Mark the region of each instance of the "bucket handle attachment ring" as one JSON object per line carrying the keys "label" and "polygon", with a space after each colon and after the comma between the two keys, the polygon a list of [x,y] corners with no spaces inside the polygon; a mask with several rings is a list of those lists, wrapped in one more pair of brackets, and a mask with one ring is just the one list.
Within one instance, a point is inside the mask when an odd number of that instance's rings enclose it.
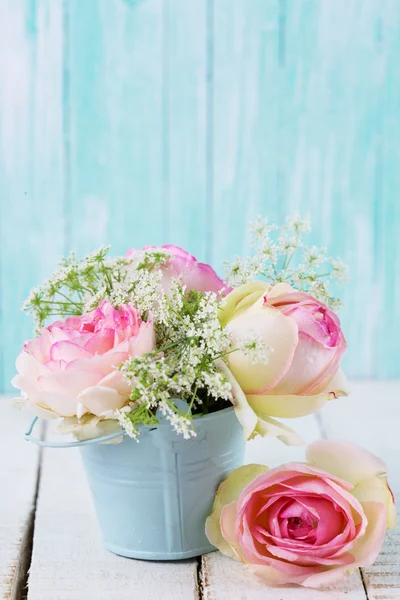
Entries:
{"label": "bucket handle attachment ring", "polygon": [[125,432],[122,430],[119,432],[114,433],[101,437],[84,440],[78,440],[70,442],[48,442],[40,439],[32,435],[32,432],[39,417],[34,417],[29,427],[24,436],[24,439],[37,445],[42,447],[61,448],[81,447],[106,442],[120,438],[124,436]]}

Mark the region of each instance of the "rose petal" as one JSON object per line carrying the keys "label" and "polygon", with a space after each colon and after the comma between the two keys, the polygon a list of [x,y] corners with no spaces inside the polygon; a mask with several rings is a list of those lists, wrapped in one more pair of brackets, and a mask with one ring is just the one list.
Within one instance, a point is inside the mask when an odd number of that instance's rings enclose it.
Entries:
{"label": "rose petal", "polygon": [[[365,533],[356,543],[352,551],[355,561],[351,568],[371,566],[376,559],[381,549],[386,530],[386,519],[384,506],[380,503],[366,502],[363,507],[368,523]],[[322,587],[327,587],[337,583],[344,579],[348,571],[348,566],[342,566],[337,568],[327,570],[318,574],[314,574],[304,580],[302,584],[307,587],[316,588]]]}
{"label": "rose petal", "polygon": [[189,291],[193,289],[201,292],[205,292],[209,291],[217,293],[224,288],[228,292],[232,289],[221,279],[210,265],[198,262],[198,263],[189,265],[182,275],[182,284],[185,285],[187,290]]}
{"label": "rose petal", "polygon": [[294,576],[303,575],[307,573],[316,573],[320,571],[320,565],[304,567],[295,563],[284,562],[268,553],[269,548],[264,548],[258,543],[259,548],[256,547],[254,540],[246,520],[243,520],[243,530],[239,532],[236,523],[235,533],[238,540],[238,546],[240,550],[240,558],[245,562],[271,566],[289,575]]}
{"label": "rose petal", "polygon": [[62,360],[71,361],[76,359],[87,358],[91,358],[93,355],[93,353],[81,346],[77,344],[70,341],[60,341],[52,345],[50,353],[51,360]]}
{"label": "rose petal", "polygon": [[310,552],[307,556],[299,556],[295,550],[294,551],[279,547],[273,546],[268,546],[268,550],[273,555],[283,560],[291,562],[295,562],[295,564],[302,566],[314,566],[324,565],[328,566],[335,565],[348,565],[354,563],[355,561],[354,557],[349,553],[345,553],[339,557],[333,558],[329,558],[313,557],[311,547]]}
{"label": "rose petal", "polygon": [[[85,344],[84,348],[93,354],[103,354],[113,348],[115,335],[115,330],[105,328],[100,330],[96,334],[90,335],[89,339]],[[74,358],[81,358],[78,356],[74,356]]]}
{"label": "rose petal", "polygon": [[226,544],[221,533],[220,523],[221,515],[224,506],[231,503],[235,503],[244,487],[258,475],[263,472],[267,471],[269,467],[262,465],[251,464],[239,468],[232,472],[219,487],[216,493],[212,513],[206,520],[206,534],[210,542],[219,549],[223,553],[229,556],[233,554],[230,549]]}
{"label": "rose petal", "polygon": [[[309,567],[303,567],[303,571],[301,575],[290,574],[276,569],[270,566],[246,563],[246,567],[258,578],[265,583],[273,585],[295,584],[302,585],[302,582],[310,576]],[[316,573],[323,571],[324,567],[322,565],[317,568]]]}
{"label": "rose petal", "polygon": [[397,524],[396,506],[395,505],[393,495],[389,487],[387,477],[373,477],[364,480],[357,485],[352,492],[352,493],[362,504],[367,501],[377,502],[381,502],[385,505],[386,511],[387,529],[395,529]]}
{"label": "rose petal", "polygon": [[86,414],[79,421],[76,417],[68,418],[64,418],[57,428],[57,432],[64,434],[73,434],[74,438],[80,441],[101,437],[121,431],[121,438],[116,438],[120,442],[123,438],[123,433],[117,420],[113,420],[109,419],[105,420],[101,420],[96,416]]}
{"label": "rose petal", "polygon": [[364,535],[360,537],[353,548],[352,553],[355,557],[358,564],[363,567],[372,565],[375,561],[381,549],[386,532],[386,512],[383,504],[376,502],[363,502],[362,505],[368,524]]}
{"label": "rose petal", "polygon": [[290,367],[284,376],[273,389],[275,395],[283,394],[304,395],[309,394],[323,381],[337,371],[339,363],[346,349],[345,345],[339,349],[335,347],[330,347],[326,346],[309,335],[300,331],[299,334],[299,340]]}
{"label": "rose petal", "polygon": [[327,544],[336,538],[343,530],[345,523],[342,511],[336,510],[334,504],[326,498],[320,497],[312,497],[308,496],[303,499],[302,505],[308,509],[311,513],[316,515],[318,520],[318,524],[316,528],[316,545],[323,545]]}
{"label": "rose petal", "polygon": [[19,374],[18,374],[12,379],[11,383],[14,387],[20,390],[25,394],[28,396],[36,391],[36,385],[26,378]]}
{"label": "rose petal", "polygon": [[240,350],[231,353],[226,358],[228,365],[245,394],[266,393],[274,388],[285,375],[291,366],[294,354],[298,341],[298,332],[296,323],[290,317],[286,317],[277,310],[269,307],[263,307],[258,311],[236,316],[226,326],[227,331],[231,334],[233,346],[239,348],[243,339],[249,336],[249,331],[256,331],[262,338],[264,342],[270,349],[267,364],[253,364],[251,359]]}
{"label": "rose petal", "polygon": [[128,352],[120,352],[117,346],[117,349],[113,349],[102,355],[95,355],[88,359],[79,359],[71,361],[66,367],[66,371],[85,370],[93,370],[99,373],[100,376],[105,376],[115,369],[123,362],[129,358]]}
{"label": "rose petal", "polygon": [[85,407],[90,412],[98,416],[106,411],[115,410],[122,408],[129,398],[129,395],[121,395],[114,389],[108,387],[96,385],[96,386],[90,387],[84,390],[79,394],[78,399]]}
{"label": "rose petal", "polygon": [[306,457],[309,462],[333,474],[342,479],[351,482],[355,487],[364,480],[376,476],[382,475],[387,472],[387,468],[385,464],[382,460],[365,449],[349,441],[323,440],[319,440],[307,446],[306,453]]}
{"label": "rose petal", "polygon": [[304,440],[292,429],[276,420],[264,415],[260,415],[255,429],[255,434],[258,434],[263,437],[275,437],[288,446],[297,446],[304,445]]}
{"label": "rose petal", "polygon": [[236,416],[243,427],[245,440],[253,439],[257,434],[263,437],[269,436],[278,438],[287,445],[303,445],[304,443],[301,437],[294,431],[290,428],[263,414],[261,419],[255,413],[248,402],[246,396],[228,367],[220,358],[215,361],[216,367],[223,373],[231,385],[232,389],[233,400]]}
{"label": "rose petal", "polygon": [[130,395],[132,387],[125,379],[121,371],[114,370],[99,381],[98,384],[99,386],[108,387],[115,389],[120,395]]}
{"label": "rose petal", "polygon": [[24,404],[24,408],[32,414],[40,418],[47,419],[56,419],[61,418],[59,414],[40,404],[34,404],[31,400],[27,400]]}
{"label": "rose petal", "polygon": [[[236,502],[232,502],[222,507],[220,518],[220,532],[221,538],[214,537],[215,541],[218,542],[218,548],[220,552],[234,559],[238,559],[238,555],[236,548],[238,545],[238,541],[235,532],[236,506]],[[209,527],[207,530],[207,521],[206,524],[206,535],[208,536]],[[211,543],[215,544],[209,537]]]}
{"label": "rose petal", "polygon": [[48,408],[59,416],[66,416],[71,417],[76,415],[76,410],[77,404],[76,397],[72,397],[62,394],[57,394],[53,392],[37,391],[30,395],[29,399],[32,403],[44,408]]}
{"label": "rose petal", "polygon": [[155,345],[155,333],[152,321],[141,324],[139,331],[136,337],[131,339],[129,347],[130,354],[133,356],[138,356],[149,353],[154,349]]}
{"label": "rose petal", "polygon": [[99,380],[99,372],[89,370],[83,371],[74,370],[74,371],[65,370],[63,371],[49,373],[48,375],[38,377],[38,382],[44,391],[68,396],[76,398],[83,389],[96,384]]}
{"label": "rose petal", "polygon": [[265,282],[259,281],[252,281],[235,289],[228,294],[225,299],[219,310],[219,318],[220,322],[223,327],[227,324],[234,314],[236,315],[240,314],[240,311],[252,305],[255,301],[263,296],[268,288],[268,286]]}
{"label": "rose petal", "polygon": [[314,395],[322,393],[328,393],[333,394],[337,397],[344,396],[348,396],[350,392],[350,387],[348,381],[340,367],[334,374],[323,381],[318,387],[313,390],[312,394]]}
{"label": "rose petal", "polygon": [[[331,544],[322,547],[316,546],[310,546],[310,541],[297,540],[291,539],[287,537],[283,538],[280,536],[274,536],[269,533],[265,533],[266,541],[263,543],[272,543],[276,546],[294,550],[299,557],[303,557],[311,559],[315,562],[316,559],[328,560],[332,560],[334,564],[336,558],[350,551],[354,545],[355,532],[349,536],[349,528],[347,524],[344,532],[338,536]],[[281,523],[281,532],[284,529]]]}
{"label": "rose petal", "polygon": [[222,359],[216,359],[215,364],[218,370],[223,373],[226,378],[231,385],[234,407],[236,416],[243,427],[245,440],[250,439],[254,434],[258,421],[257,416],[247,401],[247,399],[238,383],[230,370]]}
{"label": "rose petal", "polygon": [[[247,567],[256,575],[267,583],[280,584],[296,583],[308,587],[313,588],[328,587],[338,583],[344,579],[349,572],[349,565],[325,568],[322,564],[316,572],[311,573],[307,571],[308,567],[304,567],[304,575],[299,575],[286,573],[283,571],[278,571],[274,563],[274,567],[249,564]],[[368,526],[365,533],[356,544],[352,553],[356,561],[352,565],[352,570],[358,567],[371,565],[375,560],[381,548],[385,533],[385,513],[383,505],[379,503],[366,503],[363,506],[368,522]]]}
{"label": "rose petal", "polygon": [[41,363],[33,356],[24,350],[19,354],[16,360],[16,369],[27,381],[34,382],[36,378],[40,375],[47,373],[46,367]]}
{"label": "rose petal", "polygon": [[[269,287],[269,288],[266,294],[267,300],[269,304],[275,305],[275,301],[270,301],[276,298],[281,297],[285,294],[294,293],[302,295],[302,292],[296,292],[289,284],[281,282]],[[295,299],[296,302],[300,301],[299,299]],[[304,296],[309,297],[305,293]]]}
{"label": "rose petal", "polygon": [[[329,490],[329,494],[335,494],[334,486],[340,486],[340,493],[343,500],[343,492],[353,488],[352,484],[338,478],[317,467],[301,463],[287,463],[287,464],[271,469],[266,473],[255,478],[243,491],[238,501],[238,510],[242,509],[253,493],[260,492],[267,493],[268,489],[277,484],[281,484],[290,487],[290,481],[292,477],[294,479],[292,488],[295,493],[305,491],[315,493],[322,493]],[[359,502],[348,494],[347,499],[358,512],[362,512]]]}
{"label": "rose petal", "polygon": [[247,400],[254,411],[259,415],[269,415],[273,417],[284,418],[296,418],[308,415],[316,412],[326,404],[326,402],[335,398],[335,393],[323,393],[315,395],[306,396],[294,395],[275,395],[273,391],[265,395],[247,395]]}

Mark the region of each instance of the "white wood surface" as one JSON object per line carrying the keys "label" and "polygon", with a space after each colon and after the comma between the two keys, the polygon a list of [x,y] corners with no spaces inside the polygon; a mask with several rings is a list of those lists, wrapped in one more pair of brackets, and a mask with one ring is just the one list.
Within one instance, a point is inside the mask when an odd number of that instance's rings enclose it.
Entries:
{"label": "white wood surface", "polygon": [[[347,438],[366,447],[384,459],[388,467],[390,485],[397,502],[397,512],[400,519],[400,383],[394,382],[360,382],[353,385],[353,393],[346,399],[337,400],[338,406],[331,404],[321,413],[323,426],[326,436],[332,438]],[[400,600],[400,529],[399,524],[396,530],[388,533],[382,551],[375,564],[370,568],[363,570],[363,574],[368,595],[368,600]]]}
{"label": "white wood surface", "polygon": [[23,577],[25,552],[27,543],[26,534],[32,514],[38,471],[39,452],[37,447],[33,447],[24,442],[23,434],[28,421],[26,415],[22,416],[12,404],[10,398],[0,398],[1,422],[0,467],[0,600],[16,600]]}
{"label": "white wood surface", "polygon": [[28,600],[132,600],[137,598],[143,600],[157,600],[161,598],[177,600],[191,600],[197,598],[196,579],[197,560],[176,563],[141,561],[127,559],[111,554],[103,548],[90,495],[78,449],[58,450],[46,449],[44,453],[35,527],[33,552],[29,583]]}
{"label": "white wood surface", "polygon": [[[32,560],[30,570],[28,600],[154,600],[158,599],[185,600],[340,600],[400,600],[400,531],[391,533],[376,564],[362,573],[357,571],[340,586],[329,590],[309,590],[294,586],[266,587],[251,576],[243,566],[216,553],[205,555],[202,559],[173,563],[160,563],[130,560],[114,556],[103,549],[78,450],[49,450],[44,451],[35,521]],[[400,382],[384,383],[354,383],[352,396],[331,402],[317,418],[311,416],[290,423],[309,441],[322,437],[351,439],[379,454],[388,463],[391,486],[395,495],[400,498],[400,436],[398,432],[400,412]],[[24,529],[34,493],[38,454],[35,448],[22,441],[25,424],[21,415],[7,407],[8,400],[4,400],[8,422],[1,444],[7,444],[7,452],[0,453],[1,474],[4,492],[0,495],[0,598],[18,600],[11,592],[13,574],[16,567]],[[248,444],[246,460],[274,465],[293,460],[303,460],[305,448],[289,448],[273,440],[258,439]]]}

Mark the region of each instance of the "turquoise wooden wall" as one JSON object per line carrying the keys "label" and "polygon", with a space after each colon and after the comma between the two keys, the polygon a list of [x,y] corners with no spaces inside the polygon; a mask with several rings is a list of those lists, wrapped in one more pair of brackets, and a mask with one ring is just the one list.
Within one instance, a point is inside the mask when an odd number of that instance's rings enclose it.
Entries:
{"label": "turquoise wooden wall", "polygon": [[18,310],[29,289],[49,275],[61,255],[74,248],[80,255],[110,241],[116,254],[129,247],[174,242],[219,268],[220,261],[249,248],[245,222],[260,212],[277,221],[298,210],[311,214],[315,242],[327,245],[332,253],[341,255],[350,265],[352,279],[344,295],[345,306],[341,315],[350,347],[346,368],[351,377],[400,377],[399,345],[400,247],[400,1],[387,0],[0,0],[0,132],[2,384],[6,389],[14,371],[14,359],[24,339],[31,335],[31,321]]}

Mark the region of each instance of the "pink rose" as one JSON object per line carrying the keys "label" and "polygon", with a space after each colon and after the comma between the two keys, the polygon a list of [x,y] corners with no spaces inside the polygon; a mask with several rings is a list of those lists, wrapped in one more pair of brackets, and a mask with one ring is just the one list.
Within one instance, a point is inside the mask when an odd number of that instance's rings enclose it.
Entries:
{"label": "pink rose", "polygon": [[[298,334],[298,339],[290,365],[278,383],[273,387],[275,393],[292,393],[303,395],[311,393],[323,382],[333,375],[337,370],[347,346],[337,315],[325,305],[308,294],[289,289],[282,290],[283,286],[274,286],[263,298],[263,306],[276,308],[282,314],[294,320],[297,326]],[[271,391],[270,385],[265,392]]]}
{"label": "pink rose", "polygon": [[[177,279],[186,287],[188,291],[195,290],[202,292],[212,291],[217,293],[223,289],[226,295],[231,289],[216,273],[210,265],[204,263],[198,262],[196,258],[178,246],[170,245],[164,245],[160,247],[166,250],[172,254],[172,259],[167,262],[161,269],[163,273],[163,286],[166,291],[169,291],[173,279]],[[133,256],[139,251],[135,249],[131,249],[126,253],[127,259]],[[156,248],[156,246],[146,246],[143,250]]]}
{"label": "pink rose", "polygon": [[287,464],[270,470],[264,465],[248,465],[232,472],[218,490],[212,514],[205,523],[207,536],[224,554],[240,560],[267,583],[278,584],[296,583],[309,587],[328,586],[341,580],[344,576],[358,567],[372,565],[380,551],[386,530],[396,525],[394,500],[387,483],[385,465],[379,458],[350,442],[320,440],[307,447],[308,464],[302,463]]}
{"label": "pink rose", "polygon": [[129,400],[130,388],[116,367],[131,356],[136,356],[153,351],[155,344],[154,330],[152,322],[143,322],[138,313],[132,306],[123,305],[116,309],[105,299],[96,309],[85,315],[68,317],[65,321],[58,321],[42,330],[38,338],[27,341],[16,362],[18,373],[13,380],[13,385],[22,391],[34,409],[40,416],[53,417],[63,417],[80,416],[88,412],[99,416],[106,411],[120,408]]}
{"label": "pink rose", "polygon": [[[250,437],[254,430],[261,429],[257,423],[257,417],[267,424],[269,417],[294,418],[315,412],[329,399],[347,394],[347,383],[339,368],[347,346],[337,315],[325,305],[308,294],[296,291],[287,284],[280,283],[272,286],[260,281],[254,281],[236,289],[227,296],[220,312],[220,320],[230,334],[235,351],[227,356],[226,362],[231,374],[244,393],[237,400],[237,407],[243,409],[240,419]],[[263,348],[266,360],[257,361],[243,349],[243,342],[253,336]],[[287,443],[292,443],[287,436]]]}

